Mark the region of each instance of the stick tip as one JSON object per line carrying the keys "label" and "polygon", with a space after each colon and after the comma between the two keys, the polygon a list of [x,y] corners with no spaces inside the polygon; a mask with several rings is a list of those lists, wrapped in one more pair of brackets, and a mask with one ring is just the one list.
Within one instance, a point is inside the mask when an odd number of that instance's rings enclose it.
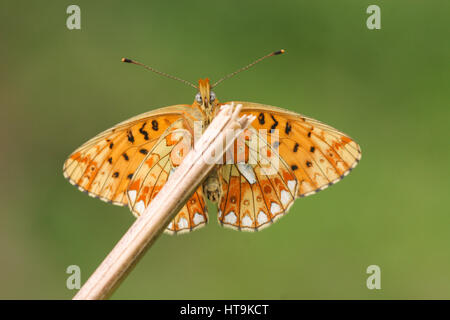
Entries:
{"label": "stick tip", "polygon": [[127,63],[132,63],[132,60],[127,58],[122,58],[121,61]]}
{"label": "stick tip", "polygon": [[277,55],[285,53],[285,50],[283,49],[281,49],[273,53],[273,55]]}

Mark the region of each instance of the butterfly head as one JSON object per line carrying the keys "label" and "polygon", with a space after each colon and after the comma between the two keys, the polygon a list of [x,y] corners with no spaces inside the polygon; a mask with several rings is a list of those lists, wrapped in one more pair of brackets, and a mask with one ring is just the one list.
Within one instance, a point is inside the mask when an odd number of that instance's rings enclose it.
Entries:
{"label": "butterfly head", "polygon": [[194,103],[202,112],[207,120],[208,125],[213,117],[217,108],[218,102],[215,93],[211,90],[211,86],[208,78],[200,79],[198,88],[199,92],[196,94]]}

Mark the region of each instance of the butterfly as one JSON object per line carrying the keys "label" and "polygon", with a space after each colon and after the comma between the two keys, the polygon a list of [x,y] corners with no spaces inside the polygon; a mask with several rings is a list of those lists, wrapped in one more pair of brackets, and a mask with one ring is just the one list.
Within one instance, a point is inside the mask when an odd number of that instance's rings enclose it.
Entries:
{"label": "butterfly", "polygon": [[[342,132],[321,122],[285,109],[251,102],[235,101],[226,103],[242,104],[241,114],[253,114],[255,119],[246,131],[246,136],[257,137],[260,146],[256,151],[249,139],[245,140],[239,160],[236,143],[226,154],[227,160],[215,167],[164,231],[171,234],[192,231],[206,224],[208,220],[206,198],[218,205],[218,221],[223,226],[246,231],[257,231],[270,225],[288,212],[295,199],[314,194],[336,183],[348,175],[361,159],[361,149],[354,140]],[[137,218],[144,212],[186,155],[185,148],[179,148],[181,143],[193,147],[195,123],[201,122],[204,131],[224,103],[220,103],[212,89],[224,80],[250,67],[268,57],[282,54],[284,49],[265,56],[212,84],[208,79],[200,79],[197,86],[187,81],[166,74],[133,60],[125,59],[121,61],[142,66],[156,73],[184,82],[198,90],[192,104],[174,105],[147,112],[120,123],[89,140],[71,154],[65,162],[63,168],[64,176],[74,185],[91,196],[116,205],[127,206]],[[263,153],[276,160],[276,166],[265,160]],[[261,132],[268,132],[264,138]]]}

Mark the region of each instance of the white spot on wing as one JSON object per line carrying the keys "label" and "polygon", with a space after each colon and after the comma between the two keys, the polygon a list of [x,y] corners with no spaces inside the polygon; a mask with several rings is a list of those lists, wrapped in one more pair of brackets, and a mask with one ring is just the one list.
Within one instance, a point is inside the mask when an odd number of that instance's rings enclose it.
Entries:
{"label": "white spot on wing", "polygon": [[237,163],[237,167],[239,171],[247,180],[250,184],[254,184],[256,181],[256,179],[254,171],[252,166],[247,163]]}
{"label": "white spot on wing", "polygon": [[247,215],[245,215],[245,216],[242,220],[242,226],[247,227],[251,227],[252,223],[252,219]]}
{"label": "white spot on wing", "polygon": [[233,211],[230,212],[225,216],[224,221],[227,223],[231,224],[235,224],[237,220],[237,217]]}
{"label": "white spot on wing", "polygon": [[262,211],[260,211],[257,217],[258,224],[260,225],[268,221],[267,215]]}
{"label": "white spot on wing", "polygon": [[285,190],[281,190],[281,202],[285,207],[290,202],[292,198],[290,194],[286,191]]}
{"label": "white spot on wing", "polygon": [[289,180],[288,182],[287,180],[287,185],[292,194],[296,193],[295,192],[296,182],[295,180]]}
{"label": "white spot on wing", "polygon": [[281,210],[281,208],[277,203],[273,202],[272,201],[270,211],[272,215],[276,215],[275,214],[280,212]]}
{"label": "white spot on wing", "polygon": [[193,221],[195,225],[198,225],[205,221],[204,216],[198,213],[195,213],[194,216]]}
{"label": "white spot on wing", "polygon": [[131,201],[131,203],[135,203],[134,202],[136,198],[136,190],[130,190],[132,191],[128,191],[128,195]]}
{"label": "white spot on wing", "polygon": [[167,228],[170,229],[174,228],[173,227],[173,222],[170,222],[170,223]]}
{"label": "white spot on wing", "polygon": [[178,228],[180,229],[184,229],[188,228],[189,225],[187,220],[186,219],[182,217],[182,219],[181,217],[178,223]]}
{"label": "white spot on wing", "polygon": [[143,200],[141,200],[136,204],[135,209],[141,216],[143,214],[145,209],[145,205]]}

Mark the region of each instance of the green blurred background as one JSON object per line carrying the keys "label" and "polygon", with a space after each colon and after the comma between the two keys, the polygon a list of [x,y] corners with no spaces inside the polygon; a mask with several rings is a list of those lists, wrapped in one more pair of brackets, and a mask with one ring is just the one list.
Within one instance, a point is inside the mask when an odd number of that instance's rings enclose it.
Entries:
{"label": "green blurred background", "polygon": [[[297,201],[287,216],[263,232],[243,233],[221,228],[216,222],[216,209],[209,205],[210,222],[207,227],[188,235],[161,237],[111,298],[118,299],[140,298],[151,299],[242,299],[339,299],[450,298],[449,115],[450,1],[360,1],[184,1],[128,1],[57,1],[50,3],[2,0],[0,5],[1,69],[0,77],[1,133],[4,145],[0,157],[1,172],[0,195],[0,299],[69,299],[76,293],[66,288],[66,267],[73,264],[81,266],[83,283],[135,219],[127,208],[115,207],[81,193],[63,178],[62,165],[67,156],[81,144],[101,131],[134,115],[159,107],[181,103],[192,103],[196,92],[183,84],[163,78],[138,67],[120,63],[122,57],[134,58],[163,71],[191,81],[207,76],[214,80],[269,52],[284,48],[287,54],[269,60],[223,84],[215,91],[220,101],[245,100],[288,108],[330,124],[354,137],[363,149],[362,161],[349,177],[326,191]],[[382,30],[368,30],[366,9],[371,3],[381,6]],[[67,30],[66,9],[71,3],[81,6],[81,30]],[[366,268],[373,263],[381,267],[381,290],[368,290]]]}

